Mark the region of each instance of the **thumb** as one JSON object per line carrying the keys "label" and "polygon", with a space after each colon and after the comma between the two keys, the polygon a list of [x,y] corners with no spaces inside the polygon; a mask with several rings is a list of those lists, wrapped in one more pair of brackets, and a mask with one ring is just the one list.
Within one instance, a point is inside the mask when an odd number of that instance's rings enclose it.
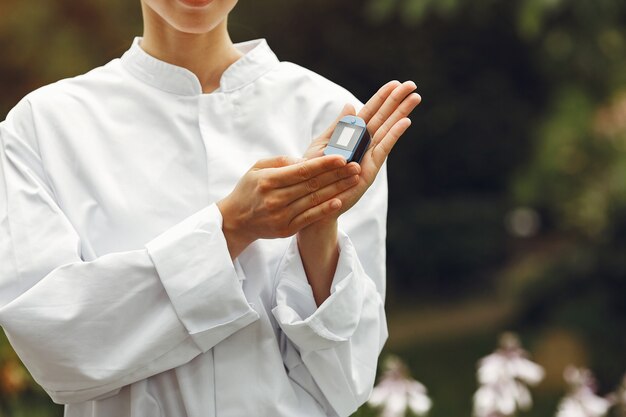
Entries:
{"label": "thumb", "polygon": [[323,137],[330,138],[336,126],[339,122],[342,117],[350,115],[356,115],[356,113],[355,109],[353,105],[349,103],[347,103],[343,108],[340,113],[339,115],[335,120],[327,129],[322,135]]}
{"label": "thumb", "polygon": [[254,164],[253,168],[261,169],[272,168],[277,168],[292,165],[304,161],[305,159],[289,156],[283,156],[278,156],[259,160]]}

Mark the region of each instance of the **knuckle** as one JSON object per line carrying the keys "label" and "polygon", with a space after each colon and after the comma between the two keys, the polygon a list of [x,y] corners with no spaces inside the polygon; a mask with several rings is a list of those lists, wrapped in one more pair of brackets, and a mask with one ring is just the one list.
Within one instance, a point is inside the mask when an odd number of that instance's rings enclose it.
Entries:
{"label": "knuckle", "polygon": [[398,109],[401,114],[405,115],[409,113],[413,108],[415,103],[414,102],[411,96],[409,96],[403,100]]}
{"label": "knuckle", "polygon": [[358,182],[358,177],[354,176],[353,176],[344,180],[344,184],[346,187],[350,187],[354,185]]}
{"label": "knuckle", "polygon": [[385,100],[387,91],[385,88],[385,86],[383,86],[375,93],[376,99],[382,102]]}
{"label": "knuckle", "polygon": [[274,188],[274,182],[271,178],[265,177],[258,179],[258,189],[262,192],[266,192]]}
{"label": "knuckle", "polygon": [[399,104],[404,98],[404,96],[403,96],[397,92],[395,92],[390,95],[390,100],[395,104]]}
{"label": "knuckle", "polygon": [[320,196],[318,192],[312,192],[310,195],[310,199],[311,203],[313,206],[317,206],[321,201],[321,200]]}
{"label": "knuckle", "polygon": [[297,171],[300,178],[305,179],[305,180],[309,178],[309,171],[308,167],[304,164],[300,164]]}
{"label": "knuckle", "polygon": [[306,225],[312,222],[312,216],[310,212],[305,212],[302,216],[302,223]]}
{"label": "knuckle", "polygon": [[306,182],[308,191],[312,192],[318,190],[320,185],[319,184],[319,180],[316,178],[311,178]]}
{"label": "knuckle", "polygon": [[269,198],[265,200],[264,204],[265,208],[269,211],[273,211],[277,210],[280,206],[280,202],[279,199],[275,198]]}

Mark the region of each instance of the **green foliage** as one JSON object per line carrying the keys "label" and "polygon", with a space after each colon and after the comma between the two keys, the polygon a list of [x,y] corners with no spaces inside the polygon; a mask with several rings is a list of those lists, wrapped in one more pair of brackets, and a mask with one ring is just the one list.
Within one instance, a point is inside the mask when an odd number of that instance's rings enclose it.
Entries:
{"label": "green foliage", "polygon": [[[412,304],[434,299],[447,301],[499,291],[520,311],[508,324],[537,341],[553,327],[565,327],[579,335],[603,387],[613,386],[626,367],[624,362],[626,315],[621,297],[625,292],[626,200],[626,3],[620,0],[392,0],[295,2],[286,0],[269,0],[262,2],[240,2],[229,22],[234,41],[265,36],[280,58],[303,65],[348,88],[364,101],[387,79],[415,79],[424,101],[412,117],[413,124],[392,155],[388,166],[390,190],[389,227],[389,308],[402,301]],[[0,117],[26,93],[42,85],[83,72],[121,55],[142,27],[138,0],[61,0],[36,4],[7,0],[0,2]],[[414,375],[429,387],[435,404],[431,417],[467,414],[474,385],[474,361],[492,349],[496,332],[439,342],[421,341],[401,352],[412,366]],[[0,415],[58,415],[58,407],[46,414],[48,400],[29,378],[17,395],[9,394],[5,383],[0,390]],[[527,241],[506,233],[505,220],[508,211],[523,205],[539,212],[542,226],[538,235]],[[18,376],[17,359],[3,338],[0,342],[0,382],[6,369]],[[557,401],[553,391],[540,395],[535,415],[550,415]],[[356,416],[369,417],[375,412],[364,408]]]}
{"label": "green foliage", "polygon": [[5,114],[19,98],[29,91],[59,79],[81,74],[118,56],[129,46],[133,35],[139,33],[141,22],[139,2],[115,0],[107,1],[102,0],[86,2],[75,0],[65,0],[38,3],[36,7],[31,3],[12,0],[5,0],[0,7],[0,49],[4,55],[0,65],[0,77],[3,95],[0,99],[0,115]]}

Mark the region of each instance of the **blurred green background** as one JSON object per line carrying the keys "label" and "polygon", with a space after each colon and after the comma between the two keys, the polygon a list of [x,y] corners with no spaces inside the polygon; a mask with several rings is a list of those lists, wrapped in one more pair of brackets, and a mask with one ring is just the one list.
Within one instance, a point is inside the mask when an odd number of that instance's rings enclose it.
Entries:
{"label": "blurred green background", "polygon": [[[389,159],[390,197],[388,243],[388,308],[390,338],[385,349],[406,359],[414,376],[427,386],[434,402],[431,417],[470,416],[477,360],[494,349],[500,331],[515,330],[536,361],[546,368],[547,378],[534,390],[536,406],[523,416],[552,416],[563,391],[562,372],[567,363],[588,366],[596,373],[601,394],[615,388],[626,369],[626,3],[622,0],[319,0],[315,1],[267,0],[240,2],[229,20],[234,41],[265,37],[280,59],[301,64],[348,88],[363,101],[389,79],[414,79],[424,100],[412,117],[413,125]],[[0,1],[0,120],[27,92],[58,79],[79,74],[121,55],[141,31],[139,0],[57,0],[49,2]],[[61,412],[30,379],[6,341],[0,337],[0,416],[61,416]],[[357,415],[373,415],[371,410],[361,409]]]}

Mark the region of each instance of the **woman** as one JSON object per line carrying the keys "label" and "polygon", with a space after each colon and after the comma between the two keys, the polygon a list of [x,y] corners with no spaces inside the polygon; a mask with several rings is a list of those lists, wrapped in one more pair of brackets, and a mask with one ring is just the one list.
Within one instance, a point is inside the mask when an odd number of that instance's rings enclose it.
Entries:
{"label": "woman", "polygon": [[[377,357],[387,336],[384,312],[384,245],[386,206],[386,178],[381,168],[389,152],[411,122],[406,117],[420,101],[413,83],[388,82],[365,106],[340,87],[294,64],[280,62],[262,39],[234,45],[227,34],[227,17],[237,0],[142,0],[144,33],[122,57],[84,75],[47,86],[26,96],[0,125],[0,231],[0,324],[32,375],[57,403],[66,404],[65,416],[347,416],[366,400],[374,380]],[[374,143],[359,165],[322,153],[338,117],[356,112],[367,121]]]}

